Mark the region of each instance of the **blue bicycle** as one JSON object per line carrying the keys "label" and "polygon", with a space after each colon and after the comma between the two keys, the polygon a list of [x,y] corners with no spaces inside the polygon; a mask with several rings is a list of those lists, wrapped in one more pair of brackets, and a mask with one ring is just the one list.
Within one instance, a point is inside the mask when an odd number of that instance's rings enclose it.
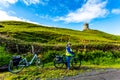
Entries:
{"label": "blue bicycle", "polygon": [[[66,57],[65,55],[62,56],[56,55],[53,62],[54,62],[54,66],[57,68],[62,68],[64,64],[67,66]],[[81,59],[75,56],[73,56],[72,55],[71,59],[70,63],[71,61],[71,66],[75,69],[76,69],[80,68],[81,64]]]}
{"label": "blue bicycle", "polygon": [[25,54],[23,59],[21,56],[14,56],[13,55],[12,60],[11,59],[8,66],[8,70],[12,73],[17,73],[21,71],[22,71],[25,66],[30,66],[33,62],[34,60],[36,64],[36,65],[38,68],[42,68],[44,65],[41,59],[39,58],[38,57],[36,53],[34,53],[34,55],[30,62],[29,63],[25,57],[26,56]]}

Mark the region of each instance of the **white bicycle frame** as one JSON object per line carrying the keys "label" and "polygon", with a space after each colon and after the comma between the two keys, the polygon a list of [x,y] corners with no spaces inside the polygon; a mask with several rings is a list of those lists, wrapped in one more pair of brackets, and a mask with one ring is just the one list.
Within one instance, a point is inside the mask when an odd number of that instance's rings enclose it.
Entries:
{"label": "white bicycle frame", "polygon": [[29,63],[30,66],[34,60],[37,59],[37,54],[34,54],[34,55],[30,62]]}
{"label": "white bicycle frame", "polygon": [[[26,58],[22,58],[24,59],[20,62],[25,61],[26,65],[23,66],[28,66],[32,64],[35,59],[37,59],[38,56],[37,55],[36,53],[35,55],[34,46],[32,46],[32,52],[34,55],[30,62],[28,62]],[[20,64],[20,66],[21,66],[21,65]]]}
{"label": "white bicycle frame", "polygon": [[[25,61],[26,65],[23,66],[28,66],[32,64],[35,59],[37,59],[37,54],[34,54],[34,55],[30,62],[28,62],[26,58],[22,58],[24,59],[20,62]],[[21,66],[20,64],[19,66]]]}

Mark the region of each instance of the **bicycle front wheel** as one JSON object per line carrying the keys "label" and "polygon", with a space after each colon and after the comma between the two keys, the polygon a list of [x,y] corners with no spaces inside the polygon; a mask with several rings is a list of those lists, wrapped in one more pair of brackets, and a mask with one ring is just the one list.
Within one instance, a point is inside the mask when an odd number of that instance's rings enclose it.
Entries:
{"label": "bicycle front wheel", "polygon": [[44,65],[42,61],[42,59],[41,61],[38,57],[36,60],[36,66],[39,68],[43,68],[44,66]]}
{"label": "bicycle front wheel", "polygon": [[18,65],[14,65],[13,60],[12,60],[9,62],[8,69],[11,73],[17,73],[21,71],[22,71],[22,70],[25,66],[25,61],[24,60],[20,60],[19,64]]}
{"label": "bicycle front wheel", "polygon": [[76,69],[80,68],[81,64],[81,60],[78,58],[73,58],[71,62],[72,67]]}

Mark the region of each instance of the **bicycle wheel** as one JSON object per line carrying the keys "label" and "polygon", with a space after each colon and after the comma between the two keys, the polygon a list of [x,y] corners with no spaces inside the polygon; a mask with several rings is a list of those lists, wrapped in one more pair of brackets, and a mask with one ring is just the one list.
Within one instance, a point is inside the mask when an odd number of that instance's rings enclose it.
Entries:
{"label": "bicycle wheel", "polygon": [[55,57],[54,62],[54,66],[57,68],[62,68],[64,64],[63,60],[57,60]]}
{"label": "bicycle wheel", "polygon": [[21,71],[22,71],[22,70],[25,66],[25,62],[22,58],[22,61],[21,59],[18,65],[14,65],[13,61],[12,60],[9,62],[8,69],[11,73],[17,73]]}
{"label": "bicycle wheel", "polygon": [[72,67],[76,69],[80,68],[81,64],[81,60],[78,58],[73,58],[71,62]]}
{"label": "bicycle wheel", "polygon": [[44,63],[43,65],[42,59],[41,61],[38,57],[36,60],[36,65],[39,69],[40,68],[44,67]]}

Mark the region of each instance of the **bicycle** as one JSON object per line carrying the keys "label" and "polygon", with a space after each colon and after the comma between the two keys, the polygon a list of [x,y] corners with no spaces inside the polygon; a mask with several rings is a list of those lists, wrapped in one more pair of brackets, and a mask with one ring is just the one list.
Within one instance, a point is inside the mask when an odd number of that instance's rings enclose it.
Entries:
{"label": "bicycle", "polygon": [[[67,64],[66,57],[65,55],[62,56],[56,55],[54,59],[54,66],[57,68],[63,68],[64,63],[65,64],[67,68]],[[72,55],[70,62],[73,68],[76,69],[80,68],[81,64],[81,62],[80,58],[73,56]]]}
{"label": "bicycle", "polygon": [[10,59],[10,61],[8,67],[9,72],[14,73],[18,73],[23,70],[23,69],[25,66],[29,66],[34,62],[32,61],[36,60],[36,65],[38,68],[42,68],[44,65],[40,58],[39,59],[36,53],[34,53],[34,55],[32,59],[31,59],[29,63],[26,58],[25,59],[26,54],[22,55],[25,57],[23,58],[20,56],[13,56],[11,61]]}

